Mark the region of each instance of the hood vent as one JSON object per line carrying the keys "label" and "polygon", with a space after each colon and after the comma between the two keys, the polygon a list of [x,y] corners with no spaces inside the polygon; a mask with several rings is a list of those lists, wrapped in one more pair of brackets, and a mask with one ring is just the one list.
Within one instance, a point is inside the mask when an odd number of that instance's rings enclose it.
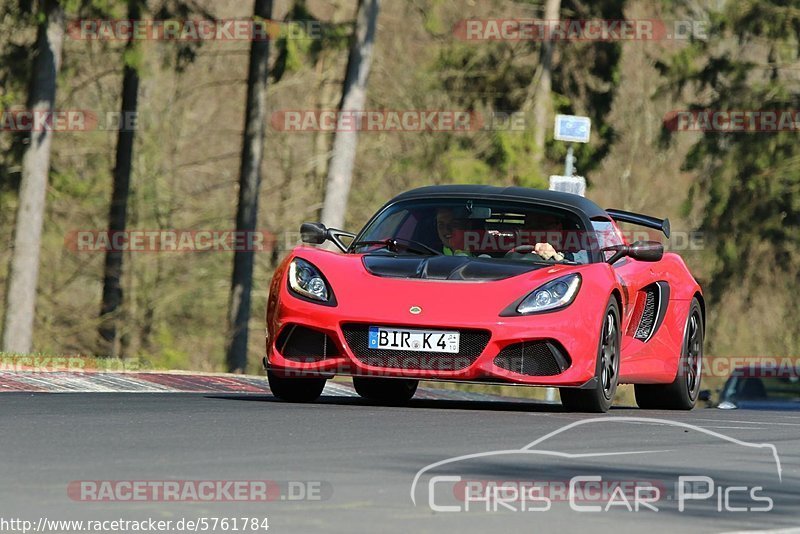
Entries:
{"label": "hood vent", "polygon": [[432,257],[367,255],[363,259],[363,263],[368,272],[376,276],[399,278],[440,280],[463,281],[497,281],[520,275],[540,269],[545,265],[508,260],[481,258],[474,258],[463,256],[430,256]]}

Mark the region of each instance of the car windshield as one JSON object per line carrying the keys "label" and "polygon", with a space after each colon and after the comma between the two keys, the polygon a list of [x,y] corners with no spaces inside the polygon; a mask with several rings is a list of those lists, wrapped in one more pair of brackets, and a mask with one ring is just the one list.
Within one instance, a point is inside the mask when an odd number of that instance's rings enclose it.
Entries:
{"label": "car windshield", "polygon": [[525,261],[543,261],[532,249],[539,243],[549,243],[559,254],[555,261],[583,264],[590,262],[592,245],[578,216],[568,210],[530,204],[496,200],[458,199],[436,200],[425,199],[400,202],[385,209],[363,230],[351,247],[351,252],[358,253],[415,254],[436,254]]}

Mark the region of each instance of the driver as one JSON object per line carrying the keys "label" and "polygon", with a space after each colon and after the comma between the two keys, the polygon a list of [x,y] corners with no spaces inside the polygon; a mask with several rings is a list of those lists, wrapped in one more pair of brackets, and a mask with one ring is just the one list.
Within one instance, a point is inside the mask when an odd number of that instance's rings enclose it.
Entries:
{"label": "driver", "polygon": [[[436,216],[437,233],[443,245],[443,255],[458,256],[473,256],[467,251],[459,248],[459,241],[463,241],[463,232],[469,228],[469,222],[462,218],[456,218],[453,208],[438,208]],[[566,259],[566,255],[556,250],[549,242],[539,242],[534,245],[533,251],[545,260],[562,261]],[[545,233],[563,231],[561,220],[556,217],[544,216],[538,221],[541,228]]]}
{"label": "driver", "polygon": [[[544,215],[539,217],[537,221],[538,225],[537,231],[544,234],[546,240],[549,233],[556,233],[562,236],[563,226],[561,219],[557,217],[549,215]],[[547,242],[540,242],[535,244],[534,249],[534,253],[546,260],[564,261],[566,254],[557,251],[553,245]]]}
{"label": "driver", "polygon": [[534,243],[534,245],[524,244],[517,246],[507,253],[507,257],[513,257],[518,258],[526,254],[531,253],[535,254],[546,261],[560,262],[566,260],[573,261],[573,255],[570,253],[565,253],[557,251],[555,246],[546,240],[554,238],[557,242],[561,241],[563,233],[563,225],[560,218],[550,215],[538,215],[535,221],[536,225],[531,225],[529,220],[528,231],[538,238],[543,238],[543,241]]}

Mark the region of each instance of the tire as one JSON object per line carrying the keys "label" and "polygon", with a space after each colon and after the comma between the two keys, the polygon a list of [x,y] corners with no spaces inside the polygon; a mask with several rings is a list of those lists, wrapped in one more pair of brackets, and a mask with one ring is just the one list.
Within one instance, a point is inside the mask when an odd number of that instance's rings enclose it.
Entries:
{"label": "tire", "polygon": [[606,413],[612,405],[618,384],[619,374],[621,336],[619,308],[616,299],[612,296],[605,311],[599,337],[596,370],[596,386],[591,389],[559,388],[562,404],[567,411],[594,413]]}
{"label": "tire", "polygon": [[704,332],[703,316],[699,302],[695,297],[692,301],[686,323],[677,376],[671,384],[640,384],[635,386],[635,397],[640,408],[647,409],[690,410],[695,406],[701,387]]}
{"label": "tire", "polygon": [[409,401],[414,395],[417,389],[419,382],[418,380],[405,379],[353,377],[353,383],[355,391],[363,398],[381,403],[392,404],[403,404]]}
{"label": "tire", "polygon": [[321,394],[328,379],[323,378],[291,377],[283,377],[278,375],[272,371],[267,371],[267,376],[270,388],[273,395],[280,400],[291,402],[310,402],[316,400]]}

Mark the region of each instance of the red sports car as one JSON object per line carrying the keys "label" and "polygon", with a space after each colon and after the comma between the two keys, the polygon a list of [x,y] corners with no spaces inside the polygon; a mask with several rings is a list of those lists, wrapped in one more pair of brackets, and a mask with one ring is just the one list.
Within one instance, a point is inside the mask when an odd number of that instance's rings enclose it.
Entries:
{"label": "red sports car", "polygon": [[604,210],[588,199],[572,194],[524,188],[455,185],[425,187],[401,194],[384,205],[357,235],[311,223],[302,225],[303,242],[318,245],[330,240],[341,252],[304,245],[293,250],[275,272],[268,301],[265,369],[274,395],[288,401],[311,401],[320,395],[327,379],[337,375],[351,375],[358,395],[381,402],[405,402],[414,395],[419,379],[558,387],[563,405],[569,410],[603,412],[609,409],[619,383],[635,383],[636,400],[641,408],[692,409],[700,389],[705,310],[701,289],[678,254],[666,253],[660,241],[627,242],[616,222],[625,222],[655,229],[669,237],[669,221],[618,210]]}

